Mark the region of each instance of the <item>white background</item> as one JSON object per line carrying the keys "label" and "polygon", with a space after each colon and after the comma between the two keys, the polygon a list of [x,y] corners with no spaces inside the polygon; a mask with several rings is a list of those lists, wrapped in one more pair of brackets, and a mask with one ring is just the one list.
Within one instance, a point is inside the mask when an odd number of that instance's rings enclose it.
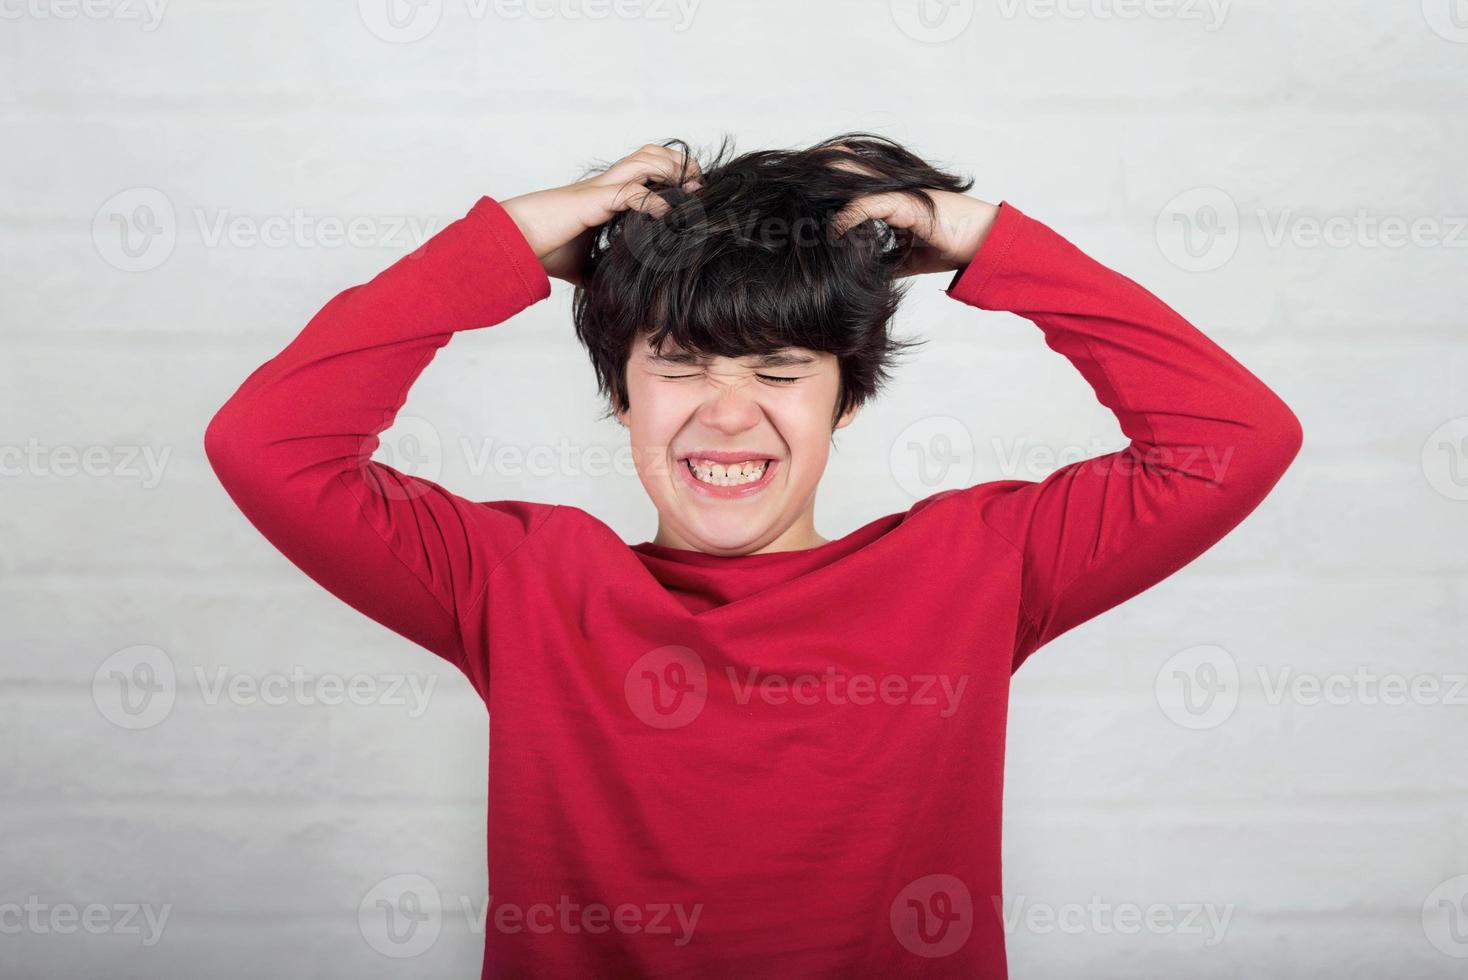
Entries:
{"label": "white background", "polygon": [[[1448,915],[1468,872],[1465,657],[1468,490],[1468,176],[1462,106],[1468,75],[1468,5],[1458,0],[1200,4],[1098,0],[933,4],[924,23],[907,2],[500,3],[431,0],[387,18],[386,0],[305,4],[181,1],[163,6],[0,0],[1,449],[0,510],[0,975],[109,978],[477,976],[482,941],[465,922],[458,896],[483,902],[487,717],[464,677],[317,588],[254,532],[216,483],[202,452],[203,427],[248,373],[283,347],[330,297],[385,267],[486,194],[502,198],[575,179],[584,165],[675,136],[703,147],[730,132],[741,149],[805,145],[849,129],[876,130],[977,179],[976,196],[1009,201],[1164,298],[1278,392],[1303,420],[1305,449],[1271,496],[1225,541],[1169,580],[1045,647],[1016,676],[1011,706],[1004,874],[1010,901],[1070,915],[1064,928],[1022,918],[1009,935],[1010,972],[1017,977],[1451,977],[1468,970],[1468,906]],[[1026,320],[955,304],[938,275],[915,282],[897,329],[932,340],[840,438],[819,498],[817,528],[832,538],[928,494],[900,447],[941,437],[964,451],[941,485],[1045,476],[1058,453],[1093,455],[1124,443],[1088,386]],[[590,366],[569,329],[569,288],[558,282],[550,299],[498,328],[459,335],[424,372],[378,458],[419,462],[465,496],[567,502],[594,512],[633,542],[651,537],[655,516],[634,475],[593,469],[625,436],[599,415]],[[445,905],[439,936],[413,957],[384,956],[370,898],[420,874]],[[324,704],[306,687],[264,704],[247,686],[303,676],[380,686],[365,704]],[[117,679],[144,663],[175,676],[147,717],[120,712]],[[572,454],[538,474],[484,464],[485,443]],[[1201,713],[1180,702],[1180,672],[1222,669],[1222,697]],[[93,902],[109,907],[100,934],[52,927]],[[434,685],[425,704],[387,694],[394,677]],[[1382,703],[1381,677],[1420,685],[1407,704]],[[169,915],[156,942],[142,916],[120,925],[128,904]],[[1136,932],[1115,911],[1155,905],[1163,918]],[[366,241],[338,242],[331,223],[357,222]],[[214,697],[221,676],[246,692]]]}

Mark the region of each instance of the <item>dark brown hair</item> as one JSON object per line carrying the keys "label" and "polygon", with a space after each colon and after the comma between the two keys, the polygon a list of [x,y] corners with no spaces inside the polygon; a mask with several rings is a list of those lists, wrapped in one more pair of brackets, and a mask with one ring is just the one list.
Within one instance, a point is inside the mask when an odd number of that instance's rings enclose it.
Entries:
{"label": "dark brown hair", "polygon": [[[702,186],[688,194],[681,187],[692,175],[687,168],[673,182],[650,182],[647,187],[670,207],[656,218],[634,208],[620,212],[593,233],[586,269],[573,295],[574,330],[592,359],[600,393],[610,401],[609,415],[630,406],[624,373],[635,337],[647,329],[658,350],[670,339],[680,349],[703,356],[755,357],[791,346],[828,352],[838,357],[841,384],[832,424],[848,409],[866,403],[887,382],[892,359],[922,342],[892,338],[889,325],[909,282],[895,275],[913,244],[912,237],[877,220],[863,222],[839,238],[830,233],[831,218],[857,196],[894,192],[911,195],[932,213],[934,206],[924,189],[966,192],[973,182],[939,170],[893,140],[854,131],[799,150],[761,150],[730,157],[729,136],[708,159],[698,159],[683,140],[664,141],[698,162]],[[836,165],[845,162],[866,172],[854,172]]]}

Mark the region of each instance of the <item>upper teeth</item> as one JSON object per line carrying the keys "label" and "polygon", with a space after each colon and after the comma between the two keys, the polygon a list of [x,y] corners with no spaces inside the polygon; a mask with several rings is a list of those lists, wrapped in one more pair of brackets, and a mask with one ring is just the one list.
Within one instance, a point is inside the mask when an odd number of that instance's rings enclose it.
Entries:
{"label": "upper teeth", "polygon": [[763,476],[768,460],[752,460],[739,463],[722,464],[707,460],[696,460],[690,458],[687,462],[690,470],[700,481],[714,485],[731,486],[754,482]]}

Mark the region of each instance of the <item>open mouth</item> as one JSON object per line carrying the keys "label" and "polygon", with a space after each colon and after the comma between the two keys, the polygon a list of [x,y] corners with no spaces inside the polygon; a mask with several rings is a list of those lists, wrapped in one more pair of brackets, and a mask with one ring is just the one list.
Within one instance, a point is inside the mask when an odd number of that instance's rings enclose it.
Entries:
{"label": "open mouth", "polygon": [[693,455],[679,459],[679,467],[689,484],[697,489],[716,496],[742,496],[757,492],[769,483],[778,464],[778,460],[768,457],[754,456],[741,460],[728,457],[716,459]]}
{"label": "open mouth", "polygon": [[690,458],[683,461],[696,480],[715,486],[736,486],[756,482],[762,478],[768,465],[772,461],[765,459],[756,459],[726,464]]}

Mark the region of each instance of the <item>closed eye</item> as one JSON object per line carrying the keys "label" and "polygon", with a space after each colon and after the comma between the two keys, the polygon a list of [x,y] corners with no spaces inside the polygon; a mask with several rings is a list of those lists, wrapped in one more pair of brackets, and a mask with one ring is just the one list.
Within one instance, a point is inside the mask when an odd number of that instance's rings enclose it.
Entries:
{"label": "closed eye", "polygon": [[[757,374],[756,377],[767,382],[779,385],[787,385],[796,383],[803,378],[799,377],[795,377],[773,376],[761,374]],[[681,380],[699,377],[699,375],[660,375],[660,377],[669,380]]]}

